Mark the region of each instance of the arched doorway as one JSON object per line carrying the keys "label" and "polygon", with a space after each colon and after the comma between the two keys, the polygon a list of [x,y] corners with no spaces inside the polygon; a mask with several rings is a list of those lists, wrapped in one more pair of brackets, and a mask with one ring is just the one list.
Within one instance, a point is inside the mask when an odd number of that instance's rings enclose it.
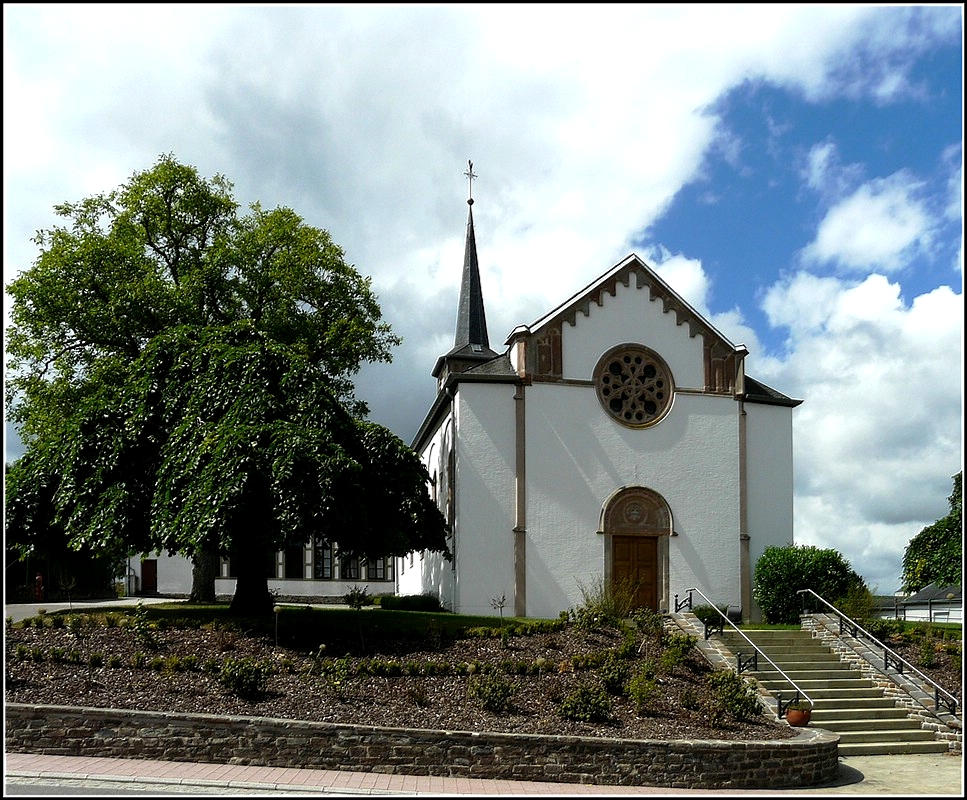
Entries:
{"label": "arched doorway", "polygon": [[605,535],[605,579],[611,585],[628,583],[635,587],[635,601],[637,606],[665,612],[668,594],[668,540],[672,532],[672,516],[669,506],[661,495],[644,487],[626,487],[613,494],[603,507],[601,532]]}

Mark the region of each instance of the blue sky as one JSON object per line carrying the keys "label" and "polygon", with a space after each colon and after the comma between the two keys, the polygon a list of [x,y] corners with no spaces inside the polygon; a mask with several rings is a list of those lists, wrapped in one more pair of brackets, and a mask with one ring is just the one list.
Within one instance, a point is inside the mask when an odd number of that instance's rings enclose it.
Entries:
{"label": "blue sky", "polygon": [[[796,542],[837,549],[882,594],[898,589],[903,548],[921,529],[947,513],[952,476],[962,468],[963,372],[963,11],[961,6],[601,4],[388,6],[78,5],[4,5],[4,282],[34,261],[33,232],[54,224],[53,205],[112,189],[168,151],[206,176],[227,175],[240,202],[291,206],[310,224],[327,229],[362,273],[371,276],[387,320],[404,339],[391,364],[363,368],[356,384],[376,420],[410,441],[434,397],[433,364],[452,345],[466,221],[466,163],[474,161],[474,218],[491,343],[498,350],[515,325],[532,322],[635,251],[733,342],[747,344],[749,374],[804,402],[794,412]],[[4,450],[9,461],[23,450],[15,431],[6,425]]]}

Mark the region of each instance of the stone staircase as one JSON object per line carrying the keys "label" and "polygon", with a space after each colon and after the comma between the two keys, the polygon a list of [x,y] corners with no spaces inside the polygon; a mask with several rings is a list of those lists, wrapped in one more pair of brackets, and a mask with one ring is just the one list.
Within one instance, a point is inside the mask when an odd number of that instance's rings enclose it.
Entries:
{"label": "stone staircase", "polygon": [[[906,709],[884,694],[883,688],[874,685],[872,681],[843,661],[820,640],[803,630],[743,630],[745,635],[813,700],[810,726],[825,729],[840,735],[839,752],[843,756],[947,752],[949,745],[936,737],[933,731],[921,728],[920,720],[909,716]],[[794,698],[795,689],[769,662],[759,656],[757,672],[747,670],[743,673],[756,678],[762,687],[773,696],[782,691],[783,701]],[[733,655],[741,653],[744,661],[754,651],[736,631],[726,630],[721,636],[715,635]]]}

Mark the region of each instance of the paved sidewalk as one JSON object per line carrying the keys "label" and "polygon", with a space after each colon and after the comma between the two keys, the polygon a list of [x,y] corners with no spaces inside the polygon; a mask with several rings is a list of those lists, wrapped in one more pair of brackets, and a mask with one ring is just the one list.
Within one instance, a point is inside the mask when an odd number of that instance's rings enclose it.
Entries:
{"label": "paved sidewalk", "polygon": [[194,794],[242,794],[261,796],[298,794],[480,796],[496,795],[603,796],[664,796],[686,794],[702,796],[739,795],[797,796],[805,794],[963,797],[964,777],[962,756],[944,754],[840,757],[840,774],[835,782],[818,788],[787,790],[676,790],[658,787],[626,787],[523,781],[492,780],[230,765],[9,753],[5,755],[5,797],[12,787],[33,784],[81,787],[96,795],[99,788],[147,793],[154,792]]}

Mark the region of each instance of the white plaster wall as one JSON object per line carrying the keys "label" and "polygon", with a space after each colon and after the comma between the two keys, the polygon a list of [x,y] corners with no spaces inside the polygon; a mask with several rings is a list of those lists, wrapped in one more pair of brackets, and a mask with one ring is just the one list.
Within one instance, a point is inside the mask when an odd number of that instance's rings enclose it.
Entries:
{"label": "white plaster wall", "polygon": [[[440,553],[415,553],[396,559],[397,594],[402,596],[428,593],[437,596],[444,608],[454,610],[455,578],[452,562],[448,562]],[[419,454],[430,476],[437,475],[437,505],[446,515],[446,471],[454,415],[450,412],[443,417],[437,429]]]}
{"label": "white plaster wall", "polygon": [[192,583],[192,565],[190,560],[181,556],[174,556],[162,555],[157,557],[157,563],[158,593],[162,595],[182,595],[186,596],[190,594]]}
{"label": "white plaster wall", "polygon": [[618,282],[615,297],[603,292],[601,307],[591,302],[589,316],[577,313],[574,327],[566,323],[561,326],[562,342],[563,376],[570,379],[591,380],[595,366],[602,355],[615,346],[627,343],[641,344],[652,349],[662,357],[671,369],[676,387],[702,389],[705,383],[704,372],[703,339],[699,336],[691,338],[688,324],[677,325],[675,313],[663,313],[661,299],[649,300],[648,288],[637,289],[633,275],[627,288]]}
{"label": "white plaster wall", "polygon": [[747,489],[750,565],[754,573],[755,565],[767,547],[791,545],[794,540],[793,515],[793,446],[792,409],[788,407],[748,403],[744,405],[747,413]]}
{"label": "white plaster wall", "polygon": [[[659,492],[670,505],[677,535],[670,540],[670,595],[695,586],[720,603],[740,604],[739,539],[738,405],[729,397],[686,395],[677,397],[670,413],[655,427],[634,430],[617,424],[603,411],[591,386],[536,384],[527,388],[527,614],[549,618],[582,601],[581,585],[592,586],[596,575],[604,573],[604,538],[597,534],[603,504],[617,489],[638,484]],[[661,597],[665,608],[672,601]]]}
{"label": "white plaster wall", "polygon": [[[293,596],[317,596],[342,597],[353,587],[365,587],[370,594],[395,593],[395,581],[378,581],[364,579],[357,581],[333,580],[316,580],[268,579],[268,589],[282,595]],[[179,555],[151,554],[143,557],[157,560],[157,594],[178,597],[189,597],[192,586],[192,565],[190,559]],[[234,578],[215,578],[215,593],[220,596],[234,594],[236,582]],[[141,556],[131,557],[128,563],[141,586]],[[306,567],[306,575],[311,575],[311,562]]]}
{"label": "white plaster wall", "polygon": [[455,401],[457,441],[456,466],[458,488],[455,513],[454,555],[458,579],[455,608],[459,613],[497,615],[490,601],[505,596],[506,608],[513,608],[515,577],[514,556],[515,492],[515,431],[514,384],[460,383]]}

